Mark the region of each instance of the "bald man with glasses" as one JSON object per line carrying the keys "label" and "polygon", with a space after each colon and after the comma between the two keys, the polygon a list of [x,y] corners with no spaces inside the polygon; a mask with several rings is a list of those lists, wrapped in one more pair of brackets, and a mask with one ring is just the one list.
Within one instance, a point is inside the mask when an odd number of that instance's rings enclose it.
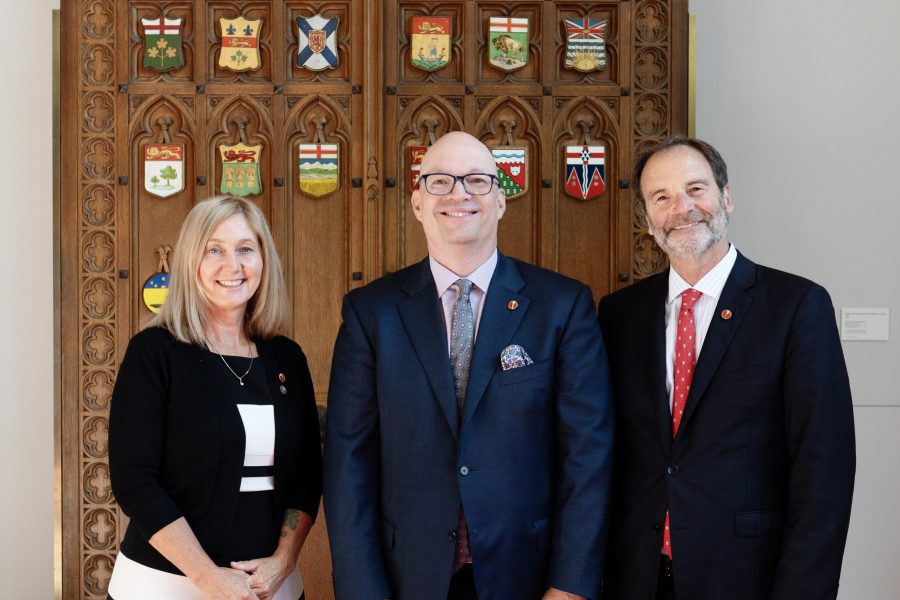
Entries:
{"label": "bald man with glasses", "polygon": [[332,553],[337,600],[598,599],[606,538],[613,424],[607,361],[588,286],[497,252],[497,229],[507,205],[491,152],[480,141],[460,131],[440,138],[424,156],[419,184],[410,201],[425,234],[429,254],[423,261],[350,292],[344,299],[342,324],[335,347],[329,393],[325,459],[325,508]]}

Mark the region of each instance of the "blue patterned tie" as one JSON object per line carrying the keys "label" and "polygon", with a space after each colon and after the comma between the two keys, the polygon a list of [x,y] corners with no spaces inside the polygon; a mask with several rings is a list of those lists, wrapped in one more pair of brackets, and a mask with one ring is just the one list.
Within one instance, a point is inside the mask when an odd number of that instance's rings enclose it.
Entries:
{"label": "blue patterned tie", "polygon": [[[461,422],[471,364],[471,360],[474,343],[474,317],[470,298],[470,294],[473,283],[466,279],[458,279],[455,284],[459,293],[453,310],[450,339],[450,356],[458,405],[458,417]],[[460,506],[453,571],[454,575],[464,564],[472,562],[468,539],[467,522],[462,508]]]}
{"label": "blue patterned tie", "polygon": [[466,279],[458,279],[455,284],[458,290],[458,296],[453,309],[450,345],[450,356],[454,378],[454,382],[457,400],[461,415],[465,401],[467,386],[471,364],[471,359],[474,343],[474,319],[470,296],[473,283]]}

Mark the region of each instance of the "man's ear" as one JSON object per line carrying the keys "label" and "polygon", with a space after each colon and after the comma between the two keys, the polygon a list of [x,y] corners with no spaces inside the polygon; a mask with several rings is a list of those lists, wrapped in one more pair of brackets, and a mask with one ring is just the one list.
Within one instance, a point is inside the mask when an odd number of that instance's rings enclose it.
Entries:
{"label": "man's ear", "polygon": [[415,216],[421,223],[422,219],[422,211],[421,204],[420,191],[417,187],[411,194],[411,206]]}
{"label": "man's ear", "polygon": [[722,203],[725,209],[726,213],[730,214],[733,210],[733,202],[731,196],[730,184],[726,184],[722,192]]}

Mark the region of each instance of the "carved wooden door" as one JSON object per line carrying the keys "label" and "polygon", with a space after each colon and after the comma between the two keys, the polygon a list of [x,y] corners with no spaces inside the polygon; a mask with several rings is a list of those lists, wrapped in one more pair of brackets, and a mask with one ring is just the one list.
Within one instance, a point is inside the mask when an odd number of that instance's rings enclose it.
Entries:
{"label": "carved wooden door", "polygon": [[[144,283],[164,266],[159,249],[174,245],[181,220],[195,203],[222,190],[223,168],[220,146],[260,146],[256,200],[268,217],[285,265],[293,306],[291,330],[309,356],[319,403],[325,403],[332,345],[339,324],[341,298],[345,292],[425,256],[422,232],[408,206],[411,174],[410,149],[450,130],[467,130],[490,146],[524,148],[527,164],[524,193],[510,200],[499,231],[502,251],[589,282],[596,297],[660,269],[664,260],[638,221],[627,186],[633,152],[665,134],[683,132],[686,125],[686,0],[649,0],[586,2],[445,0],[440,2],[331,0],[169,1],[68,0],[62,3],[62,156],[61,249],[63,598],[103,598],[126,520],[111,496],[106,455],[107,414],[116,369],[129,339],[151,316],[143,301]],[[607,67],[588,73],[566,68],[566,19],[606,19]],[[605,153],[605,192],[584,201],[566,193],[566,146],[603,146]],[[336,67],[315,71],[297,65],[301,41],[297,17],[337,17]],[[318,197],[299,187],[298,144],[338,144],[339,172],[336,191]],[[219,66],[224,33],[220,18],[258,20],[259,69],[239,72]],[[144,65],[147,29],[142,20],[179,19],[183,65],[163,72]],[[148,191],[145,150],[159,144],[182,146],[184,190],[161,197]],[[432,72],[414,66],[413,25],[434,17],[450,18],[448,65]],[[491,65],[491,17],[528,18],[528,41],[520,51],[521,68],[508,72]],[[302,557],[308,599],[330,598],[330,567],[324,528],[318,525]]]}

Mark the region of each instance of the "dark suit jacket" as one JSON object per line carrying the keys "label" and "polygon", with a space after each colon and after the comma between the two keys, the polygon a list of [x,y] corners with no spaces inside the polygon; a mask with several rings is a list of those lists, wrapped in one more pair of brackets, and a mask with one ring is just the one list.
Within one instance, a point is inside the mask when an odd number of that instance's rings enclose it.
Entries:
{"label": "dark suit jacket", "polygon": [[[724,288],[701,351],[677,438],[673,442],[666,384],[664,326],[668,271],[642,281],[602,299],[599,314],[610,353],[617,410],[617,436],[610,557],[605,574],[605,600],[653,600],[666,506],[670,507],[676,596],[691,600],[747,599],[816,600],[836,597],[849,518],[855,467],[853,414],[848,379],[830,298],[823,288],[802,278],[757,265],[739,255]],[[727,320],[720,314],[727,308],[733,315]]]}
{"label": "dark suit jacket", "polygon": [[[443,600],[447,594],[453,561],[458,513],[462,503],[467,517],[478,597],[523,600],[539,598],[548,585],[597,599],[604,553],[613,423],[606,357],[589,289],[574,280],[500,255],[483,307],[461,423],[455,400],[443,313],[427,259],[347,294],[343,308],[343,323],[336,342],[330,386],[325,455],[325,508],[332,551],[336,597],[341,600],[394,598],[398,600]],[[535,364],[502,371],[500,352],[510,344],[522,345]]]}
{"label": "dark suit jacket", "polygon": [[[245,442],[242,420],[234,401],[209,394],[204,382],[222,375],[218,357],[197,346],[180,343],[162,328],[149,328],[133,336],[118,373],[110,410],[109,457],[112,488],[117,502],[130,520],[121,548],[128,557],[151,567],[177,573],[177,569],[147,542],[159,529],[184,516],[207,554],[221,567],[230,562],[231,527],[237,511]],[[307,360],[297,344],[282,336],[269,340],[256,340],[260,366],[264,367],[274,405],[275,431],[275,480],[276,514],[294,507],[316,518],[321,490],[321,455],[317,412]],[[280,393],[278,374],[283,373],[288,394]]]}

